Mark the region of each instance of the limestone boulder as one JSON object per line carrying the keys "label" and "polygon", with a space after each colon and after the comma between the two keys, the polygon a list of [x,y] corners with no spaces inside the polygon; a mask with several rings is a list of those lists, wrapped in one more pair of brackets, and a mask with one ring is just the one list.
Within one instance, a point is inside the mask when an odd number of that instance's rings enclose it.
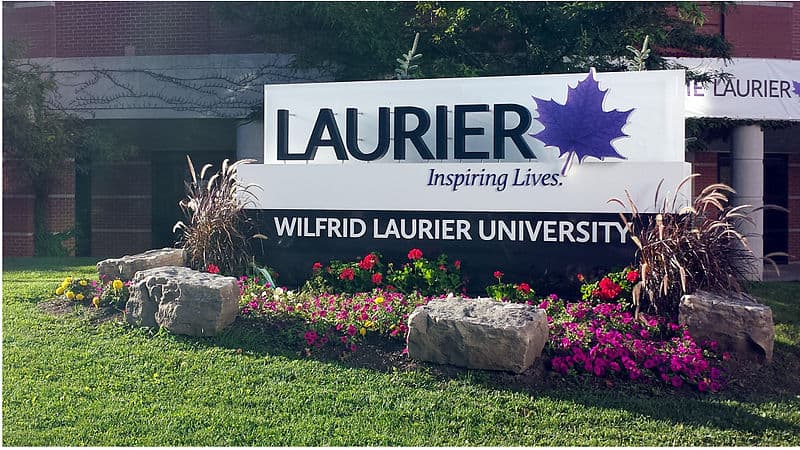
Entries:
{"label": "limestone boulder", "polygon": [[235,278],[196,271],[185,267],[168,266],[139,271],[134,277],[131,287],[131,294],[125,309],[125,320],[132,325],[155,328],[162,327],[173,333],[194,336],[214,336],[234,321],[238,312],[239,289]]}
{"label": "limestone boulder", "polygon": [[545,312],[535,306],[500,302],[489,298],[467,299],[450,297],[446,299],[434,300],[423,306],[416,308],[409,318],[408,355],[414,359],[469,368],[506,371],[521,373],[528,369],[541,354],[549,333]]}
{"label": "limestone boulder", "polygon": [[106,281],[118,278],[124,281],[128,281],[132,280],[135,274],[140,271],[159,267],[172,266],[185,266],[185,260],[184,250],[180,248],[163,248],[151,250],[135,255],[128,255],[118,258],[107,259],[97,263],[97,271],[100,279]]}
{"label": "limestone boulder", "polygon": [[699,342],[706,340],[717,341],[720,351],[732,351],[742,358],[770,362],[773,354],[774,328],[771,308],[762,304],[747,294],[730,293],[723,295],[702,291],[683,296],[679,305],[679,322],[686,325],[692,337]]}

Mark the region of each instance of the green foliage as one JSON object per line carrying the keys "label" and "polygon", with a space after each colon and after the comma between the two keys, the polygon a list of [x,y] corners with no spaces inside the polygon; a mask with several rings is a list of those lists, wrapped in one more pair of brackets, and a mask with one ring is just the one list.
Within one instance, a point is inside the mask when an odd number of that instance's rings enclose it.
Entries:
{"label": "green foliage", "polygon": [[187,221],[178,221],[172,229],[182,231],[177,244],[185,250],[189,266],[197,270],[206,270],[210,264],[215,264],[224,275],[236,275],[245,273],[251,260],[249,242],[252,224],[245,214],[245,205],[252,200],[251,185],[242,185],[236,178],[236,172],[239,165],[252,162],[252,160],[240,160],[230,165],[227,159],[223,161],[220,170],[212,175],[209,171],[211,164],[205,165],[198,175],[191,161],[191,157],[186,156],[192,181],[186,184],[187,197],[179,203]]}
{"label": "green foliage", "polygon": [[504,300],[517,303],[533,302],[536,297],[536,292],[531,288],[529,284],[523,282],[518,284],[506,283],[502,283],[503,272],[495,271],[494,276],[498,281],[494,284],[486,287],[486,291],[489,297],[499,300]]}
{"label": "green foliage", "polygon": [[464,285],[460,268],[460,261],[448,262],[448,256],[443,253],[432,261],[422,256],[415,258],[409,257],[409,261],[398,267],[390,263],[387,278],[388,284],[394,286],[398,292],[407,293],[415,292],[425,296],[439,295],[449,293],[459,293]]}
{"label": "green foliage", "polygon": [[[57,95],[57,85],[48,68],[24,59],[24,47],[16,42],[4,42],[3,51],[3,159],[15,158],[21,162],[20,170],[27,176],[45,180],[47,176],[62,168],[66,160],[76,160],[79,170],[86,169],[81,163],[89,159],[118,159],[128,157],[136,151],[135,147],[119,140],[105,127],[93,124],[58,108],[53,100]],[[36,184],[37,188],[47,185],[41,182]]]}
{"label": "green foliage", "polygon": [[664,52],[677,50],[699,57],[728,57],[730,47],[721,36],[699,32],[705,17],[697,6],[688,2],[333,2],[291,2],[257,3],[231,2],[215,7],[219,13],[263,39],[265,46],[281,35],[289,36],[289,51],[297,53],[299,66],[317,67],[324,60],[335,78],[343,80],[386,79],[389,68],[395,66],[396,56],[406,50],[401,46],[419,32],[419,47],[426,56],[426,63],[421,75],[428,77],[448,77],[514,75],[587,71],[591,66],[600,71],[625,71],[629,54],[625,47],[632,42],[642,42],[648,35],[653,50],[643,67],[648,69],[665,68]]}
{"label": "green foliage", "polygon": [[418,249],[412,249],[409,253],[408,262],[396,265],[392,261],[385,266],[379,253],[373,252],[352,262],[331,261],[327,267],[315,262],[312,277],[305,287],[317,293],[350,293],[369,292],[380,287],[388,291],[408,294],[415,293],[427,296],[461,292],[465,284],[461,275],[461,262],[457,260],[450,263],[446,254],[442,254],[433,260],[426,259]]}
{"label": "green foliage", "polygon": [[130,283],[123,283],[121,280],[117,279],[109,281],[104,284],[100,295],[99,295],[97,300],[92,300],[95,307],[107,306],[111,306],[122,311],[130,296],[130,291],[129,287]]}

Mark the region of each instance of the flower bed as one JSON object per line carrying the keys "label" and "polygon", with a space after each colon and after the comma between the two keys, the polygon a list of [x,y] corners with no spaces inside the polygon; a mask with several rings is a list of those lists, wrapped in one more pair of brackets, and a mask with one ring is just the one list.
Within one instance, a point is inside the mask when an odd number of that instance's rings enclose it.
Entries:
{"label": "flower bed", "polygon": [[[693,340],[686,329],[661,317],[633,313],[632,287],[640,279],[637,271],[627,268],[622,271],[609,274],[592,283],[579,274],[581,301],[569,303],[554,294],[537,300],[535,291],[527,282],[505,283],[501,270],[493,273],[498,282],[486,288],[487,294],[499,301],[511,301],[537,305],[546,311],[550,335],[543,354],[549,368],[565,376],[585,375],[606,379],[609,384],[624,380],[662,384],[678,388],[688,386],[703,392],[721,390],[723,383],[719,360],[728,358],[728,354],[717,355],[715,342],[699,344]],[[312,266],[312,277],[299,292],[276,287],[252,275],[239,277],[241,316],[245,318],[265,318],[294,321],[303,324],[297,335],[298,343],[308,354],[329,344],[354,353],[367,336],[379,336],[404,341],[408,331],[407,319],[415,308],[464,288],[458,259],[450,264],[444,254],[433,260],[425,259],[418,248],[408,252],[408,260],[397,268],[391,263],[384,265],[379,254],[372,252],[354,262],[344,263],[333,261],[327,267],[318,262]],[[129,295],[128,284],[117,279],[104,282],[82,278],[67,277],[54,291],[67,299],[99,307],[109,306],[122,310]],[[210,263],[205,271],[218,274],[220,268]],[[262,275],[269,273],[264,270],[257,270]]]}
{"label": "flower bed", "polygon": [[719,391],[722,385],[721,371],[716,365],[719,358],[715,352],[716,344],[712,342],[703,347],[695,342],[685,328],[659,317],[643,315],[637,320],[619,304],[601,303],[594,306],[588,302],[566,303],[556,297],[540,302],[539,307],[546,310],[550,329],[549,343],[546,347],[551,367],[562,375],[584,373],[603,378],[614,379],[646,380],[664,383],[679,388],[685,384],[696,388],[700,391]]}

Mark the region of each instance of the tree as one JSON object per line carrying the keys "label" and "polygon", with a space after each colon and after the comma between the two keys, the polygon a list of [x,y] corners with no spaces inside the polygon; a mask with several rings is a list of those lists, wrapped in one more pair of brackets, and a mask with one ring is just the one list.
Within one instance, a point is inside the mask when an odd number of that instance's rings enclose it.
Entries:
{"label": "tree", "polygon": [[590,66],[603,71],[625,70],[630,57],[625,46],[640,43],[649,35],[653,52],[646,62],[649,69],[666,67],[665,54],[677,51],[698,56],[728,57],[729,46],[722,37],[699,32],[704,19],[699,5],[688,2],[464,2],[283,2],[253,3],[219,3],[214,10],[266,41],[281,35],[288,36],[288,51],[296,53],[299,66],[326,67],[339,80],[360,80],[389,78],[397,57],[406,51],[415,34],[420,33],[419,51],[423,54],[422,72],[425,77],[452,77],[535,74],[587,71]]}
{"label": "tree", "polygon": [[19,168],[28,176],[36,178],[46,178],[63,165],[65,160],[75,159],[79,170],[87,169],[80,163],[90,158],[99,159],[117,159],[126,157],[135,151],[134,147],[118,141],[108,130],[58,108],[54,99],[58,95],[56,82],[47,69],[24,58],[24,47],[18,43],[13,42],[4,44],[3,55],[3,158],[20,160]]}

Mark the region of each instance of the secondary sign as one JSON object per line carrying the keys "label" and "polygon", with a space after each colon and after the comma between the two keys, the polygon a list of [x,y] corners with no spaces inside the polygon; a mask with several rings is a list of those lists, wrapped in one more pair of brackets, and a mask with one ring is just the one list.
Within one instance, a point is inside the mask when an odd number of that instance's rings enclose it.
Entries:
{"label": "secondary sign", "polygon": [[673,58],[674,61],[692,70],[714,74],[728,73],[728,78],[721,78],[706,84],[690,82],[686,86],[686,117],[700,117],[775,120],[800,120],[800,61],[750,58],[738,58],[728,61],[717,59],[685,58]]}

